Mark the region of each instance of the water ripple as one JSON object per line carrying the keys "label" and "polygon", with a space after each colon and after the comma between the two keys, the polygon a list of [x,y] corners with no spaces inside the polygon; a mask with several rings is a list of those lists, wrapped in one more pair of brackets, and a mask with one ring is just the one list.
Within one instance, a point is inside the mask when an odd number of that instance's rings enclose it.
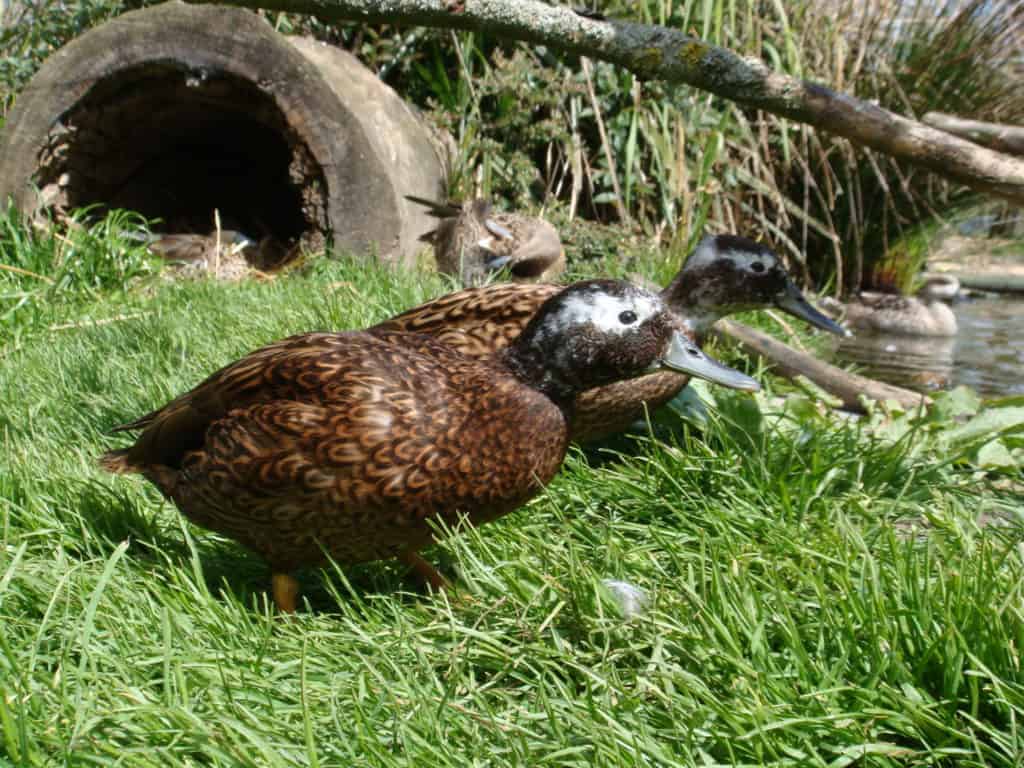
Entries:
{"label": "water ripple", "polygon": [[994,297],[969,300],[954,304],[959,326],[958,335],[952,339],[873,335],[863,335],[841,341],[835,352],[837,359],[855,363],[865,375],[920,391],[932,391],[964,384],[989,397],[1024,394],[1024,300]]}

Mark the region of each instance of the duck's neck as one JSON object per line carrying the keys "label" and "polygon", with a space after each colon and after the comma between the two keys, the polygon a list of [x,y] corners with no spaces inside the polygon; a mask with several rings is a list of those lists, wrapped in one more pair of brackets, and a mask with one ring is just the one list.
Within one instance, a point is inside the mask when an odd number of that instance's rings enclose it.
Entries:
{"label": "duck's neck", "polygon": [[918,298],[930,303],[941,301],[950,301],[955,297],[959,289],[959,282],[955,278],[943,277],[931,278],[924,283],[917,293]]}
{"label": "duck's neck", "polygon": [[570,413],[576,396],[583,388],[581,384],[560,372],[560,368],[552,365],[550,360],[546,360],[541,350],[529,345],[514,343],[495,355],[496,360],[514,376],[528,386],[542,393],[566,413]]}
{"label": "duck's neck", "polygon": [[678,275],[665,289],[660,292],[660,296],[670,308],[676,319],[682,323],[686,331],[690,332],[698,345],[702,344],[711,328],[716,322],[730,313],[721,308],[719,304],[709,301],[707,296],[702,295],[699,289],[694,289],[689,286],[699,284],[699,280],[687,279],[682,275]]}

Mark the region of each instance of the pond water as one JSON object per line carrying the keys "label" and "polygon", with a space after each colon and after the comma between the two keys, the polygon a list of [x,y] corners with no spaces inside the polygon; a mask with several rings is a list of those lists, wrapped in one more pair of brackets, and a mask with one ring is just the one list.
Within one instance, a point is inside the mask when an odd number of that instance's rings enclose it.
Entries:
{"label": "pond water", "polygon": [[1024,394],[1024,299],[993,296],[964,300],[952,305],[960,327],[957,336],[950,339],[896,336],[877,336],[863,335],[841,341],[835,351],[838,360],[856,363],[862,374],[924,392],[966,384],[988,398]]}

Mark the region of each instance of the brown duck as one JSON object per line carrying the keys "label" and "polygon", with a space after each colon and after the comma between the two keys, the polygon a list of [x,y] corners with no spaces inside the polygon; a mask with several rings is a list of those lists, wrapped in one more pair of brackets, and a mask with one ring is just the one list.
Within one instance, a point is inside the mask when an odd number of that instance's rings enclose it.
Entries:
{"label": "brown duck", "polygon": [[297,246],[289,248],[272,236],[265,237],[258,242],[235,230],[221,230],[218,237],[216,232],[205,235],[189,233],[161,234],[149,236],[148,249],[187,275],[210,274],[222,280],[237,280],[256,272],[265,272],[282,266],[297,254]]}
{"label": "brown duck", "polygon": [[552,280],[565,270],[565,255],[558,233],[549,222],[520,214],[494,211],[491,202],[481,199],[468,200],[464,203],[438,202],[412,196],[405,196],[411,201],[427,207],[430,214],[440,220],[436,228],[422,235],[419,240],[432,244],[439,270],[447,274],[458,275],[463,286],[481,285],[505,268],[515,281]]}
{"label": "brown duck", "polygon": [[444,581],[416,552],[432,540],[432,521],[454,526],[464,514],[472,524],[484,523],[514,510],[539,492],[558,470],[569,443],[568,423],[577,394],[589,387],[667,366],[738,388],[757,389],[756,382],[709,359],[678,329],[678,322],[658,297],[620,281],[591,281],[574,285],[542,304],[516,340],[491,357],[475,360],[428,336],[389,331],[302,334],[273,343],[214,373],[197,387],[150,414],[116,429],[142,431],[132,446],[104,454],[100,465],[115,473],[142,473],[192,521],[237,540],[271,564],[274,600],[282,610],[294,611],[297,585],[290,571],[324,562],[326,553],[342,564],[399,557],[437,586]]}
{"label": "brown duck", "polygon": [[[781,260],[768,248],[749,239],[733,235],[705,236],[675,278],[659,295],[699,344],[716,320],[736,312],[775,307],[829,332],[844,335],[847,331],[811,306],[787,274]],[[505,348],[520,334],[540,305],[563,289],[556,285],[499,284],[460,291],[416,307],[374,327],[378,331],[405,331],[429,335],[472,357],[485,357]],[[685,387],[690,377],[675,371],[663,371],[625,382],[619,382],[586,391],[577,399],[571,421],[571,439],[580,442],[592,441],[623,430],[644,416],[645,408],[653,410],[669,401]]]}

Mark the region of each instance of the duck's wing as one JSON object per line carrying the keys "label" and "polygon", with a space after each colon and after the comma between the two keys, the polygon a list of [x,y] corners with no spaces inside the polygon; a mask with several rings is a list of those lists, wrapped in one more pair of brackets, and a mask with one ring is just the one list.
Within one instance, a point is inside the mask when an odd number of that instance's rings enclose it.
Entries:
{"label": "duck's wing", "polygon": [[913,303],[910,298],[899,294],[874,292],[861,292],[857,298],[857,302],[864,307],[876,311],[906,311]]}
{"label": "duck's wing", "polygon": [[174,234],[158,236],[147,244],[151,252],[169,262],[194,263],[209,258],[215,245],[207,236],[192,234]]}
{"label": "duck's wing", "polygon": [[515,278],[528,280],[543,277],[550,279],[555,277],[565,270],[565,256],[559,235],[553,226],[541,219],[526,219],[518,217],[504,223],[509,231],[513,233],[513,239],[502,241],[496,251],[501,252],[485,266],[489,269],[495,270],[506,267]]}
{"label": "duck's wing", "polygon": [[136,442],[127,452],[127,461],[134,466],[157,464],[176,466],[185,452],[202,445],[208,426],[234,409],[278,401],[290,401],[322,405],[330,404],[342,396],[346,367],[355,362],[362,363],[381,342],[367,333],[312,333],[293,336],[262,348],[214,373],[196,387],[156,410],[131,422],[115,427],[112,431],[142,431]]}
{"label": "duck's wing", "polygon": [[400,332],[421,334],[441,340],[462,354],[474,357],[484,357],[507,347],[522,330],[543,303],[563,289],[559,285],[503,283],[455,292],[418,306],[368,329],[369,333]]}

